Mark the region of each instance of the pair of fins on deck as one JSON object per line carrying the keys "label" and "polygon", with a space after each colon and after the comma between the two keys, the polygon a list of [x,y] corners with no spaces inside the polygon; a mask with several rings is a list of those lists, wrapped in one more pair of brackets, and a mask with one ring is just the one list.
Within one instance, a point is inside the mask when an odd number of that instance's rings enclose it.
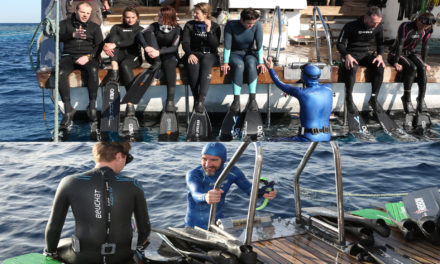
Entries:
{"label": "pair of fins on deck", "polygon": [[[100,130],[101,140],[115,141],[112,137],[117,137],[119,129],[120,96],[118,83],[110,80],[103,88],[103,99]],[[131,86],[131,88],[122,101],[122,103],[132,102],[137,103],[151,84],[157,72],[157,70],[146,69],[136,77]],[[176,112],[163,110],[161,118],[159,132],[159,140],[164,141],[177,141],[178,135],[179,133]],[[133,108],[127,104],[126,115],[123,122],[121,136],[132,141],[141,141],[142,137],[138,120],[135,115],[135,112]]]}
{"label": "pair of fins on deck", "polygon": [[[405,122],[403,126],[405,130],[409,131],[416,130],[421,130],[423,131],[431,125],[430,117],[428,113],[424,112],[423,113],[417,112],[418,113],[411,112],[405,114]],[[349,110],[347,108],[347,119],[349,131],[364,134],[369,134],[368,129],[365,121],[359,112],[355,105],[351,105]],[[372,105],[373,113],[378,122],[387,134],[400,129],[398,125],[391,118],[377,101]]]}

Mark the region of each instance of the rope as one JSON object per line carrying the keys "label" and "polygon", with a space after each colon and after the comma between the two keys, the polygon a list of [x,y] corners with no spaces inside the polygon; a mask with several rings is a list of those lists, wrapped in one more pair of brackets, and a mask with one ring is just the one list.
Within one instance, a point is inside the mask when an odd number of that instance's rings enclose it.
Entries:
{"label": "rope", "polygon": [[[56,1],[53,1],[52,5],[49,10],[45,17],[39,24],[33,34],[29,48],[29,54],[30,64],[33,71],[39,70],[38,69],[40,65],[40,44],[43,40],[43,36],[52,37],[56,36],[55,35],[55,23],[53,20],[49,19],[49,17],[54,8],[55,4]],[[43,26],[43,31],[39,34],[38,38],[37,47],[37,61],[35,67],[33,61],[32,52],[33,46],[35,42],[35,38],[41,26]]]}
{"label": "rope", "polygon": [[[359,197],[402,197],[407,195],[410,193],[392,193],[372,194],[362,194],[350,193],[344,192],[344,196]],[[301,192],[302,193],[319,193],[323,194],[336,195],[336,192],[327,191],[315,189],[308,188],[302,187],[300,188]]]}

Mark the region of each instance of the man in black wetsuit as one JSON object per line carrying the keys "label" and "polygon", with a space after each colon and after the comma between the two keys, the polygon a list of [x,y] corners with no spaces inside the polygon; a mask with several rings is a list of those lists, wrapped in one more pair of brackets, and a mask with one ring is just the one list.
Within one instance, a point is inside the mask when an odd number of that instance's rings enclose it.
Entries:
{"label": "man in black wetsuit", "polygon": [[[345,98],[348,112],[352,112],[356,111],[352,96],[353,88],[355,81],[358,65],[366,66],[371,75],[372,91],[371,97],[369,103],[373,110],[377,111],[377,96],[383,81],[383,76],[385,64],[383,60],[384,47],[383,44],[383,28],[381,24],[382,18],[382,11],[377,7],[370,7],[369,12],[355,21],[349,23],[344,26],[337,41],[337,48],[340,53],[344,66],[345,90]],[[375,40],[377,48],[377,55],[369,54],[370,41]]]}
{"label": "man in black wetsuit", "polygon": [[79,69],[84,70],[87,74],[87,82],[89,97],[88,115],[92,122],[97,121],[96,108],[96,102],[98,86],[99,85],[98,72],[99,63],[97,58],[100,53],[100,46],[103,40],[102,33],[99,25],[89,21],[90,15],[92,11],[91,5],[87,2],[83,2],[77,5],[76,13],[72,17],[60,22],[60,40],[64,45],[62,57],[59,63],[59,89],[61,98],[64,104],[64,115],[59,128],[67,128],[71,126],[75,110],[72,106],[70,100],[70,88],[68,84],[68,75],[75,69]]}
{"label": "man in black wetsuit", "polygon": [[[131,147],[128,142],[101,142],[94,145],[93,152],[96,164],[95,168],[90,171],[69,176],[62,179],[58,187],[54,200],[51,214],[47,224],[45,236],[46,240],[46,247],[44,251],[45,255],[54,256],[70,264],[97,263],[128,263],[132,258],[136,247],[145,245],[150,231],[150,225],[146,202],[141,185],[135,179],[118,175],[127,163],[131,162],[132,156],[128,153]],[[69,206],[71,207],[75,220],[75,230],[72,238],[59,240]],[[132,227],[132,214],[135,218],[136,232]]]}

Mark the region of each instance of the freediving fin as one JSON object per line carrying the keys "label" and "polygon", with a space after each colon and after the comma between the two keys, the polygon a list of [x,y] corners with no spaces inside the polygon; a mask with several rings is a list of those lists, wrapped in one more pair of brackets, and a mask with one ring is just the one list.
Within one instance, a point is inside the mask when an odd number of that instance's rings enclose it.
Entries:
{"label": "freediving fin", "polygon": [[417,128],[420,128],[424,130],[430,127],[431,126],[431,122],[430,115],[425,112],[419,113],[421,112],[417,112],[414,117],[414,123]]}
{"label": "freediving fin", "polygon": [[406,211],[405,206],[403,202],[396,202],[394,203],[386,203],[385,208],[386,206],[387,213],[390,217],[390,218],[397,226],[402,233],[404,237],[407,241],[413,241],[416,237],[419,232],[419,229],[416,223],[411,220],[408,215]]}
{"label": "freediving fin", "polygon": [[100,130],[103,132],[118,132],[119,128],[120,101],[119,86],[117,82],[110,81],[103,87],[102,98],[102,108],[101,115]]}
{"label": "freediving fin", "polygon": [[43,254],[37,253],[28,253],[30,254],[26,254],[6,259],[3,262],[3,264],[32,264],[36,263],[45,264],[61,264],[61,262],[50,257],[44,256]]}
{"label": "freediving fin", "polygon": [[387,134],[389,134],[393,131],[399,129],[398,125],[394,122],[388,114],[384,111],[382,107],[377,101],[378,100],[373,100],[370,104],[373,110],[373,113],[376,117],[379,123]]}
{"label": "freediving fin", "polygon": [[397,253],[392,247],[388,245],[380,246],[369,246],[365,244],[361,243],[353,243],[348,249],[349,254],[356,257],[360,261],[364,261],[382,264],[393,264],[397,263],[404,264],[411,264],[420,263],[414,261],[408,257]]}
{"label": "freediving fin", "polygon": [[[188,128],[187,135],[187,141],[206,141],[211,139],[212,135],[212,129],[210,120],[207,112],[203,104],[199,103],[198,107],[195,107],[192,113]],[[199,111],[195,110],[199,107]]]}
{"label": "freediving fin", "polygon": [[122,137],[130,141],[142,141],[142,136],[139,123],[135,113],[134,105],[130,104],[127,104],[126,112],[126,116],[125,116],[122,128]]}
{"label": "freediving fin", "polygon": [[438,222],[440,214],[440,195],[436,187],[432,187],[412,192],[403,198],[403,202],[409,217],[416,222],[424,236],[428,239],[431,243],[436,244],[440,243],[440,232]]}
{"label": "freediving fin", "polygon": [[363,209],[352,211],[349,212],[352,214],[357,215],[365,218],[372,219],[382,219],[389,225],[390,225],[394,226],[395,224],[391,219],[390,221],[390,217],[387,212],[380,210],[368,208],[364,209]]}
{"label": "freediving fin", "polygon": [[97,121],[92,121],[90,127],[90,134],[91,140],[96,141],[101,141],[101,134],[99,126],[99,122]]}
{"label": "freediving fin", "polygon": [[234,129],[236,125],[240,115],[240,111],[235,111],[230,108],[227,113],[222,123],[222,125],[220,131],[220,140],[223,141],[229,141],[233,139],[234,131]]}
{"label": "freediving fin", "polygon": [[156,69],[148,68],[138,75],[134,80],[130,86],[127,93],[122,100],[121,104],[131,103],[136,104],[138,104],[140,100],[150,86],[155,76],[158,69]]}
{"label": "freediving fin", "polygon": [[350,107],[350,109],[346,109],[347,113],[347,120],[350,133],[351,132],[357,132],[363,134],[369,134],[365,120],[362,117],[359,112],[357,108],[353,103]]}
{"label": "freediving fin", "polygon": [[405,119],[404,124],[403,126],[406,131],[412,131],[414,127],[415,115],[414,113],[407,113],[405,115]]}
{"label": "freediving fin", "polygon": [[247,110],[244,117],[242,129],[241,128],[242,138],[244,139],[249,137],[253,140],[257,140],[262,138],[264,137],[263,124],[263,123],[260,112],[257,110],[258,111],[251,110]]}
{"label": "freediving fin", "polygon": [[161,117],[159,129],[159,141],[177,141],[178,139],[179,133],[176,111],[170,112],[164,110]]}

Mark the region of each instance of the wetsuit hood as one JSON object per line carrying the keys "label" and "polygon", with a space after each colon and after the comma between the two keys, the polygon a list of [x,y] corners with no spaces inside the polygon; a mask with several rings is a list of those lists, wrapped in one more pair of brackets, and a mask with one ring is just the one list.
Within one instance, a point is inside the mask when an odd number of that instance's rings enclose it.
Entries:
{"label": "wetsuit hood", "polygon": [[307,87],[313,86],[314,85],[318,83],[319,78],[321,74],[321,72],[320,68],[314,65],[310,64],[305,64],[305,65],[301,67],[302,71],[301,75],[301,79],[303,80]]}
{"label": "wetsuit hood", "polygon": [[[206,144],[202,150],[201,154],[204,155],[204,154],[209,155],[216,156],[220,157],[222,161],[221,166],[222,169],[223,167],[225,162],[227,158],[227,151],[225,146],[221,143],[217,142],[212,142],[214,143],[210,143]],[[220,171],[223,169],[218,170]]]}

